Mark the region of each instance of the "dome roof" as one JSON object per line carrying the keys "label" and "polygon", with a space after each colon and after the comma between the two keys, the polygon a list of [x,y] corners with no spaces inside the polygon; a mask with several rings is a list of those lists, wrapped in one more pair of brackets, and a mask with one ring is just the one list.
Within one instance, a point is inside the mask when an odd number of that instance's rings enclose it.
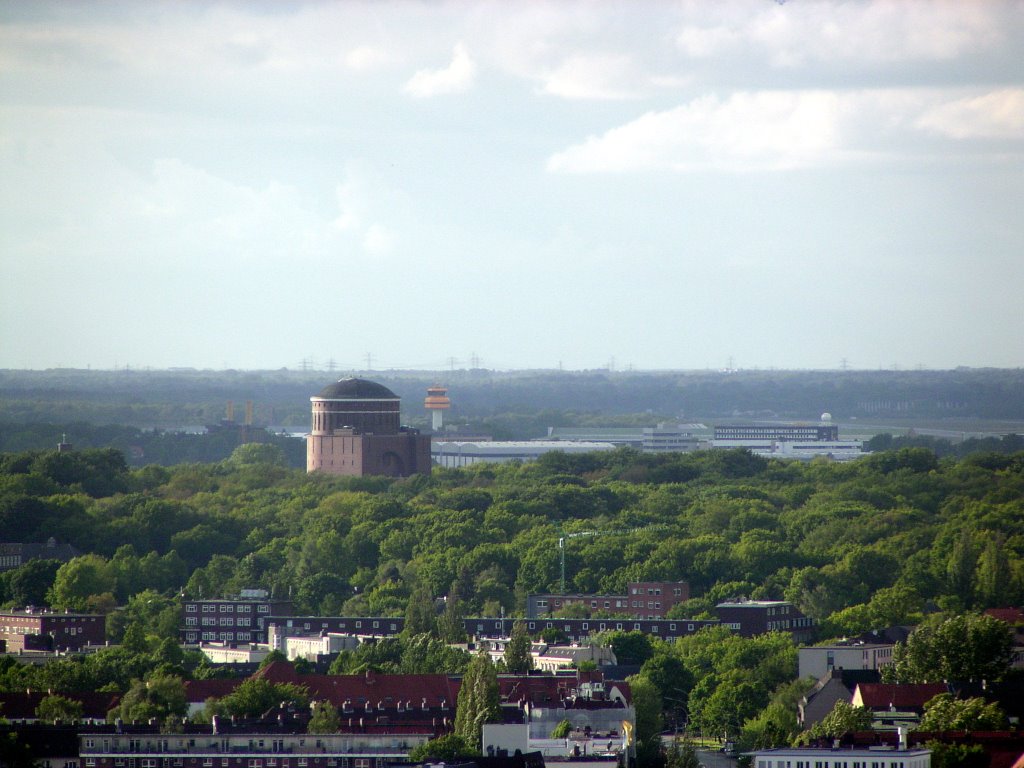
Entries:
{"label": "dome roof", "polygon": [[322,399],[399,399],[397,395],[383,385],[364,379],[348,377],[340,380],[324,388],[316,397]]}

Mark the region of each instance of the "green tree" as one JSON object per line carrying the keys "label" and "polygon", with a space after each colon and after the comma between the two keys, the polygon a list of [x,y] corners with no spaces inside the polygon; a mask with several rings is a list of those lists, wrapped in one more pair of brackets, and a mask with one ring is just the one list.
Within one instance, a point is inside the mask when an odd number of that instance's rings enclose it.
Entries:
{"label": "green tree", "polygon": [[669,725],[677,726],[687,720],[689,696],[695,682],[693,675],[680,658],[667,652],[657,652],[643,664],[639,674],[652,682],[661,695],[663,712],[669,721]]}
{"label": "green tree", "polygon": [[35,713],[38,719],[50,723],[62,722],[67,723],[77,722],[83,715],[83,706],[81,702],[58,694],[50,694],[42,699],[36,709]]}
{"label": "green tree", "polygon": [[187,711],[187,700],[183,680],[177,676],[156,672],[146,680],[133,680],[130,688],[122,697],[119,705],[108,713],[108,722],[119,718],[125,722],[144,722],[154,718],[163,721],[172,716],[184,716]]}
{"label": "green tree", "polygon": [[693,741],[687,738],[674,738],[666,754],[665,768],[701,768],[701,763],[698,756],[696,746]]}
{"label": "green tree", "polygon": [[471,659],[470,654],[461,649],[452,647],[437,637],[425,633],[415,636],[402,638],[399,671],[404,674],[460,674],[465,670]]}
{"label": "green tree", "polygon": [[482,729],[484,724],[498,721],[500,714],[499,688],[496,672],[488,654],[482,650],[471,661],[463,677],[458,697],[454,733],[463,739],[466,744],[478,753],[481,749]]}
{"label": "green tree", "polygon": [[533,659],[531,653],[531,641],[524,622],[518,620],[513,623],[510,639],[505,649],[504,660],[506,670],[511,674],[526,674],[534,668]]}
{"label": "green tree", "polygon": [[635,745],[638,762],[642,765],[654,765],[661,750],[660,734],[663,722],[661,706],[661,694],[650,680],[640,675],[633,675],[626,680],[630,685],[635,713]]}
{"label": "green tree", "polygon": [[235,448],[230,457],[229,462],[238,467],[265,466],[284,468],[288,467],[288,461],[281,447],[267,443],[246,443]]}
{"label": "green tree", "polygon": [[408,600],[403,631],[408,637],[422,634],[436,635],[436,613],[434,599],[427,585],[420,585],[413,591]]}
{"label": "green tree", "polygon": [[634,630],[630,631],[613,630],[603,633],[600,637],[600,641],[603,645],[611,647],[619,664],[637,664],[641,665],[653,656],[654,651],[651,636],[643,632]]}
{"label": "green tree", "polygon": [[241,684],[230,694],[206,706],[208,715],[220,714],[241,717],[257,717],[285,703],[292,704],[299,708],[309,707],[309,696],[305,687],[287,683],[274,683],[262,678],[249,678]]}
{"label": "green tree", "polygon": [[988,703],[982,698],[978,697],[961,700],[954,698],[951,694],[945,693],[936,696],[924,705],[924,713],[917,730],[924,731],[989,731],[1005,729],[1007,723],[1006,715],[997,703]]}
{"label": "green tree", "polygon": [[840,738],[849,733],[871,730],[872,722],[872,713],[867,707],[854,707],[848,702],[840,700],[836,702],[832,710],[809,730],[803,733],[800,740],[804,742],[817,739],[835,739]]}
{"label": "green tree", "polygon": [[964,614],[947,618],[929,617],[911,634],[906,643],[897,643],[893,652],[893,663],[883,670],[885,680],[893,682],[916,683],[952,681],[999,681],[1009,669],[1012,649],[1012,633],[1005,623],[987,615]]}
{"label": "green tree", "polygon": [[986,537],[986,544],[978,559],[975,580],[977,601],[980,607],[1002,607],[1010,604],[1014,586],[1014,581],[1004,535],[997,533]]}
{"label": "green tree", "polygon": [[567,719],[563,719],[555,726],[550,735],[552,739],[562,739],[567,738],[573,729],[571,721]]}
{"label": "green tree", "polygon": [[60,567],[56,574],[53,585],[49,593],[49,602],[53,607],[75,610],[87,610],[89,598],[106,593],[112,593],[116,587],[116,581],[106,559],[96,554],[87,554],[71,560]]}
{"label": "green tree", "polygon": [[316,701],[311,704],[312,710],[312,715],[308,723],[307,732],[311,734],[323,734],[336,733],[340,728],[341,722],[337,708],[327,700]]}
{"label": "green tree", "polygon": [[932,740],[925,743],[925,748],[930,750],[932,754],[932,768],[988,768],[990,760],[982,745],[952,744]]}
{"label": "green tree", "polygon": [[449,593],[443,612],[437,620],[437,631],[440,638],[449,643],[463,643],[466,639],[466,635],[464,619],[464,603],[460,596],[459,591],[455,589],[453,584],[453,588]]}
{"label": "green tree", "polygon": [[414,763],[439,761],[446,762],[456,762],[463,758],[477,756],[479,751],[474,751],[461,736],[454,734],[449,734],[426,742],[412,749],[409,754],[410,761]]}
{"label": "green tree", "polygon": [[46,604],[46,596],[54,581],[62,562],[55,560],[34,559],[19,567],[3,574],[2,578],[6,588],[6,600],[17,606],[26,606],[31,605],[38,606]]}

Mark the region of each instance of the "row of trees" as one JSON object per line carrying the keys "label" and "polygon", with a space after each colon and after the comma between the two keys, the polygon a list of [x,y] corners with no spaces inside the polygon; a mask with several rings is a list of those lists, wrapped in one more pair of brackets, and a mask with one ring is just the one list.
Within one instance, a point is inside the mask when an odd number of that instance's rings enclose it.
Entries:
{"label": "row of trees", "polygon": [[[115,451],[29,452],[0,455],[0,527],[8,540],[59,538],[85,553],[68,563],[34,562],[0,576],[1,597],[8,604],[43,601],[57,607],[108,611],[112,640],[144,635],[148,654],[162,653],[171,674],[207,674],[199,661],[173,657],[179,595],[218,596],[257,586],[293,600],[299,613],[407,616],[409,638],[340,657],[337,671],[354,671],[374,665],[384,670],[467,672],[471,659],[447,648],[464,615],[517,615],[529,592],[557,591],[560,579],[558,538],[583,530],[633,532],[565,539],[567,587],[572,592],[622,592],[628,580],[688,580],[694,597],[671,614],[681,618],[706,616],[716,602],[729,597],[788,599],[822,623],[826,635],[851,634],[885,624],[919,622],[930,605],[952,614],[1021,602],[1024,590],[1024,454],[979,454],[959,460],[916,447],[881,453],[848,464],[771,462],[738,450],[650,456],[626,449],[584,456],[550,454],[533,463],[446,470],[407,479],[327,477],[291,470],[271,446],[244,446],[219,464],[131,469]],[[746,640],[715,630],[668,646],[632,637],[609,637],[618,653],[643,665],[633,688],[645,714],[638,744],[653,751],[652,728],[686,722],[711,732],[732,734],[761,719],[761,733],[787,726],[772,714],[786,708],[794,693],[795,655],[787,637]],[[35,673],[0,671],[0,684],[20,687],[115,686],[124,693],[148,672],[109,648],[97,663],[62,660]],[[443,596],[447,609],[437,616],[432,606]]]}
{"label": "row of trees", "polygon": [[[613,372],[604,370],[577,372],[545,371],[498,372],[478,369],[466,371],[370,373],[370,377],[388,386],[406,402],[409,420],[426,423],[426,413],[417,407],[427,388],[442,380],[449,385],[457,414],[519,429],[524,422],[535,428],[524,437],[538,437],[547,426],[567,426],[587,418],[605,423],[628,410],[651,423],[665,416],[696,415],[700,418],[768,417],[815,418],[824,410],[858,417],[1018,418],[1024,404],[1024,374],[1021,370],[889,371],[767,371]],[[343,374],[320,371],[17,371],[0,371],[0,419],[21,423],[87,421],[95,424],[172,425],[214,424],[224,415],[226,402],[254,401],[257,421],[272,424],[306,424],[309,418],[308,397]]]}

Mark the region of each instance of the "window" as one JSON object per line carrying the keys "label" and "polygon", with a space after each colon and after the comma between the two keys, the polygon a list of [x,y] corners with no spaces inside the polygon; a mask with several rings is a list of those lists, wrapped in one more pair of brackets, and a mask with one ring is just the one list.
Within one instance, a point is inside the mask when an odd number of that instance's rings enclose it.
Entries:
{"label": "window", "polygon": [[258,608],[258,612],[261,613],[269,613],[270,609],[270,605],[259,605]]}
{"label": "window", "polygon": [[186,617],[186,625],[189,626],[193,626],[197,625],[198,621],[199,620],[195,617]]}
{"label": "window", "polygon": [[192,613],[197,612],[197,606],[194,604],[189,604],[187,605],[186,606],[186,612]]}
{"label": "window", "polygon": [[233,606],[222,604],[219,607],[220,614],[221,613],[233,612]]}

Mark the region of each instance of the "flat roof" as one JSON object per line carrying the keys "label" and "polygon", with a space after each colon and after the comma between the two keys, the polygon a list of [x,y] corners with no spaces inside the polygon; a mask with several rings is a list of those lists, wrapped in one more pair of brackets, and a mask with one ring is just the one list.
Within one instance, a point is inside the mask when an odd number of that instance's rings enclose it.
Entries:
{"label": "flat roof", "polygon": [[855,747],[823,748],[797,747],[784,747],[767,749],[744,753],[757,756],[782,755],[817,757],[840,755],[865,756],[889,755],[899,757],[908,757],[925,756],[931,754],[931,749],[909,749],[903,750],[884,746],[876,748]]}

